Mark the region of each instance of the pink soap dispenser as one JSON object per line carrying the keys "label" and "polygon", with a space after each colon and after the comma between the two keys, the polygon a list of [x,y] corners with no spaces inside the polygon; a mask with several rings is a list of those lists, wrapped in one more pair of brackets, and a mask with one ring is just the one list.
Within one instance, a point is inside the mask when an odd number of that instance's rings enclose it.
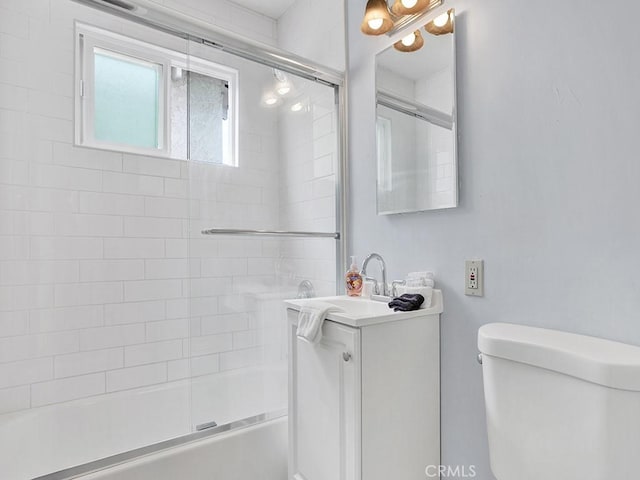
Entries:
{"label": "pink soap dispenser", "polygon": [[362,291],[363,285],[363,281],[362,276],[359,272],[355,256],[351,256],[351,265],[345,276],[346,290],[347,295],[352,296],[360,296]]}

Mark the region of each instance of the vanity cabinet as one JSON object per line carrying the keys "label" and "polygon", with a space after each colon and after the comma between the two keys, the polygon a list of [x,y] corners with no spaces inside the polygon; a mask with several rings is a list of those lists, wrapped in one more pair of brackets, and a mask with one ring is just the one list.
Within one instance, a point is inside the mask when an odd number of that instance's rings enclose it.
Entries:
{"label": "vanity cabinet", "polygon": [[329,314],[323,325],[323,336],[318,344],[312,345],[297,338],[296,333],[299,308],[303,301],[288,301],[289,354],[289,480],[425,480],[425,467],[440,464],[439,315],[441,308],[441,293],[437,292],[433,299],[440,304],[417,312],[386,314],[385,318]]}

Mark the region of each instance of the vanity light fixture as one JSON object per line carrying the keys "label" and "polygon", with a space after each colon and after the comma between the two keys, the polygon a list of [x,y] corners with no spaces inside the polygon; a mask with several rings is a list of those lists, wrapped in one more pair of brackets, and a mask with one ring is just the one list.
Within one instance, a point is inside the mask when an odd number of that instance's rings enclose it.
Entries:
{"label": "vanity light fixture", "polygon": [[431,5],[431,0],[395,0],[391,8],[391,12],[395,15],[399,16],[404,15],[411,15],[422,12],[428,9]]}
{"label": "vanity light fixture", "polygon": [[268,94],[263,97],[263,103],[267,106],[271,107],[276,105],[277,104],[279,100],[278,99],[275,95],[271,94]]}
{"label": "vanity light fixture", "polygon": [[363,20],[361,26],[361,30],[364,34],[371,35],[379,35],[386,34],[390,35],[413,23],[444,3],[445,0],[391,0],[368,0],[366,6]]}
{"label": "vanity light fixture", "polygon": [[390,14],[386,0],[368,0],[363,21],[361,25],[361,30],[364,34],[371,35],[380,35],[386,33],[393,28],[394,24]]}
{"label": "vanity light fixture", "polygon": [[283,71],[274,68],[273,73],[276,80],[275,90],[278,95],[283,96],[288,94],[292,90],[292,85],[287,75]]}
{"label": "vanity light fixture", "polygon": [[290,108],[290,111],[297,114],[302,113],[308,113],[312,110],[307,100],[294,103]]}
{"label": "vanity light fixture", "polygon": [[449,9],[447,12],[440,15],[425,25],[425,30],[430,33],[434,35],[441,35],[451,33],[453,33],[454,29],[454,25],[453,16],[454,9]]}
{"label": "vanity light fixture", "polygon": [[413,52],[419,50],[424,44],[424,40],[419,30],[415,30],[417,31],[411,33],[404,37],[393,45],[396,50],[403,52]]}
{"label": "vanity light fixture", "polygon": [[291,88],[289,84],[287,83],[281,83],[276,87],[276,91],[279,95],[283,96],[290,92]]}

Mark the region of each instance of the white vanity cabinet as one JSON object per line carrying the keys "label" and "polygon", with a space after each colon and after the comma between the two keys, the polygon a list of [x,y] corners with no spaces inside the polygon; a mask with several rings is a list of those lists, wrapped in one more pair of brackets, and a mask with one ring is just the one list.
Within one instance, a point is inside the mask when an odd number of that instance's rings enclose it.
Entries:
{"label": "white vanity cabinet", "polygon": [[396,314],[385,305],[363,299],[348,299],[344,297],[326,297],[317,300],[335,302],[344,308],[344,313],[329,313],[324,323],[322,340],[314,346],[296,337],[298,313],[305,300],[288,301],[289,351],[289,480],[425,480],[425,467],[440,464],[439,315],[442,310],[442,292],[435,291],[431,308]]}

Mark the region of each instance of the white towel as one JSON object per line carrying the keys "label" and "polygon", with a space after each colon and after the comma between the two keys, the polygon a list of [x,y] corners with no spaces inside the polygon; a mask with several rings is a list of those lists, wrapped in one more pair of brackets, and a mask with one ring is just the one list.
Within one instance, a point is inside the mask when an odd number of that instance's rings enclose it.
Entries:
{"label": "white towel", "polygon": [[297,337],[300,339],[309,343],[315,344],[319,342],[322,336],[322,325],[328,312],[333,311],[342,311],[342,309],[330,303],[318,301],[310,301],[303,306],[299,312],[298,318]]}

